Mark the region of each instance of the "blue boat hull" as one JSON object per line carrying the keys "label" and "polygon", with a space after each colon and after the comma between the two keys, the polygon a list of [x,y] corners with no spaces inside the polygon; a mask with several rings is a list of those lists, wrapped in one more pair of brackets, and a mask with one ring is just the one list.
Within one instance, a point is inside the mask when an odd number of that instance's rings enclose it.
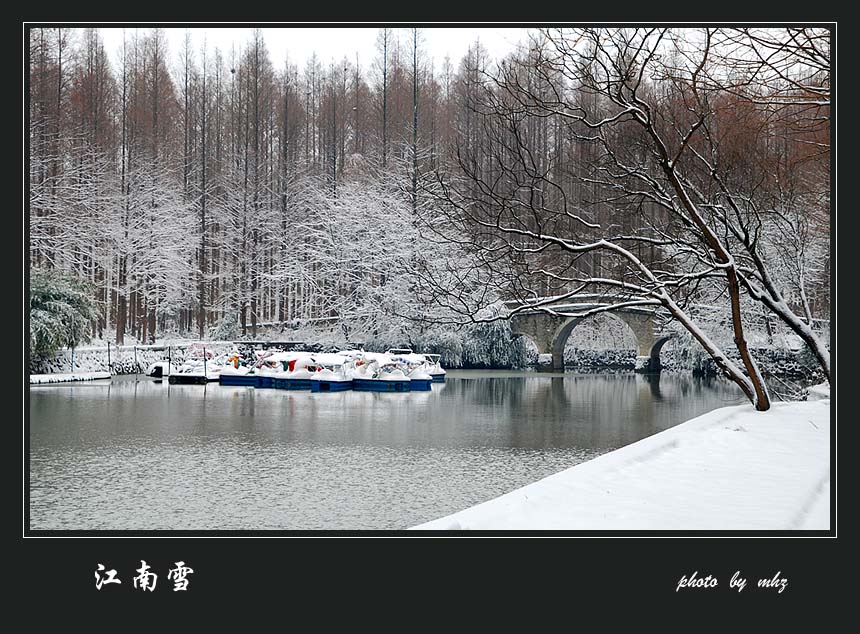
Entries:
{"label": "blue boat hull", "polygon": [[310,381],[311,391],[316,393],[321,392],[330,392],[347,391],[353,388],[353,381],[334,381],[314,380]]}
{"label": "blue boat hull", "polygon": [[427,391],[431,390],[432,379],[416,379],[412,378],[410,382],[410,391]]}
{"label": "blue boat hull", "polygon": [[446,381],[446,375],[442,374],[444,375],[433,375],[432,382],[437,382],[441,383]]}
{"label": "blue boat hull", "polygon": [[248,386],[255,387],[258,378],[254,375],[226,375],[222,374],[219,379],[219,384],[227,386]]}
{"label": "blue boat hull", "polygon": [[278,389],[293,390],[311,390],[311,379],[277,378],[273,378],[273,387]]}
{"label": "blue boat hull", "polygon": [[353,389],[356,391],[394,392],[406,392],[410,391],[410,385],[411,381],[393,381],[379,380],[363,379],[353,378]]}
{"label": "blue boat hull", "polygon": [[261,388],[271,388],[275,387],[273,382],[274,378],[270,376],[258,375],[256,378],[256,387]]}

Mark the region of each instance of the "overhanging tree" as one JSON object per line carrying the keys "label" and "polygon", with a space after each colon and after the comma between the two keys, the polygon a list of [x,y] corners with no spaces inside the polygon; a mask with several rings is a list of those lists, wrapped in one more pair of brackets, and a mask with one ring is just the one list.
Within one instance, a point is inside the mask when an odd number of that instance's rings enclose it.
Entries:
{"label": "overhanging tree", "polygon": [[[710,32],[680,34],[666,29],[581,29],[545,31],[528,54],[502,64],[497,73],[484,73],[474,114],[491,146],[478,158],[464,146],[455,154],[459,170],[441,175],[436,193],[444,213],[433,216],[428,228],[478,253],[500,292],[520,301],[520,310],[547,309],[549,293],[553,302],[588,290],[606,293],[605,307],[570,314],[576,316],[636,306],[662,306],[694,336],[728,377],[738,385],[759,410],[767,410],[771,399],[745,338],[743,312],[749,298],[763,302],[809,343],[829,375],[828,356],[805,323],[786,314],[791,312],[768,285],[768,266],[758,249],[765,218],[753,197],[732,182],[731,165],[722,164],[721,141],[715,134],[717,119],[713,93],[702,86],[712,46]],[[725,301],[741,363],[737,366],[699,327],[688,308],[692,300]],[[548,121],[586,150],[587,161],[563,166],[564,157],[540,151],[535,144],[554,140],[544,130]],[[593,188],[592,206],[584,207],[568,200],[563,178],[572,177]],[[463,307],[474,316],[477,303],[462,302]],[[462,298],[462,289],[453,284],[447,291]],[[759,291],[760,286],[769,290],[770,298]]]}

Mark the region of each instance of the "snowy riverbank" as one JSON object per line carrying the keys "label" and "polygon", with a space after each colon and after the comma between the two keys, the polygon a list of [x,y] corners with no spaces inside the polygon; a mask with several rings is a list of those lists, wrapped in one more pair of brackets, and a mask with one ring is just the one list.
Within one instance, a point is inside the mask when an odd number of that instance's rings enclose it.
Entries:
{"label": "snowy riverbank", "polygon": [[29,384],[41,384],[65,382],[78,381],[85,381],[105,379],[111,379],[111,374],[105,371],[103,372],[60,373],[29,375]]}
{"label": "snowy riverbank", "polygon": [[415,527],[419,530],[552,530],[826,530],[830,528],[830,400],[826,399],[809,402],[775,403],[769,412],[758,413],[749,405],[721,408],[617,450],[471,508]]}

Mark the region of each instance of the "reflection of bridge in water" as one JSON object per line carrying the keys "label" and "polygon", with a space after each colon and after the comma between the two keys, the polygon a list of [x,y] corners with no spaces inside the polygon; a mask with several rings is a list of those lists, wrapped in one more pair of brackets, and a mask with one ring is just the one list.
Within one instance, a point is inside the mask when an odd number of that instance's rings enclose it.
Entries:
{"label": "reflection of bridge in water", "polygon": [[[579,323],[593,315],[581,315],[589,311],[604,309],[612,303],[613,298],[602,295],[577,295],[577,302],[563,301],[555,303],[542,303],[531,308],[520,308],[510,319],[512,332],[516,335],[525,335],[534,342],[540,355],[551,355],[551,362],[539,363],[539,369],[550,371],[564,371],[564,349],[570,334]],[[625,323],[634,334],[637,344],[636,372],[660,372],[660,352],[664,344],[675,335],[665,330],[668,320],[666,311],[658,307],[636,306],[626,306],[601,313],[607,314]],[[517,303],[508,303],[512,309],[522,306]]]}

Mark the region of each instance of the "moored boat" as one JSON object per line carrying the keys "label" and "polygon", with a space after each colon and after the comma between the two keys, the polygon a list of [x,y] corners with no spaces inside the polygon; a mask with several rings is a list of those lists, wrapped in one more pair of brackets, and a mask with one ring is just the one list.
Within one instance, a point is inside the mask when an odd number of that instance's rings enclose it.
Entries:
{"label": "moored boat", "polygon": [[440,363],[441,355],[437,354],[425,354],[427,361],[425,368],[425,370],[432,378],[432,382],[445,382],[446,378],[446,371],[442,368]]}
{"label": "moored boat", "polygon": [[173,364],[166,360],[165,360],[155,362],[148,367],[145,373],[148,376],[155,378],[166,378],[172,373],[177,372],[180,366]]}
{"label": "moored boat", "polygon": [[240,353],[235,350],[228,355],[227,362],[223,367],[219,379],[219,384],[227,386],[245,386],[256,387],[256,376],[254,372],[255,368],[245,365],[242,361]]}
{"label": "moored boat", "polygon": [[434,378],[420,367],[418,367],[411,371],[407,375],[410,380],[410,391],[424,391],[431,390],[431,385]]}
{"label": "moored boat", "polygon": [[274,381],[278,371],[264,366],[256,369],[255,372],[255,387],[262,388],[275,388]]}
{"label": "moored boat", "polygon": [[274,379],[281,370],[282,366],[282,352],[278,350],[266,350],[255,352],[257,358],[253,370],[255,387],[262,388],[275,388]]}
{"label": "moored boat", "polygon": [[311,390],[310,380],[317,368],[313,366],[310,353],[301,351],[280,353],[276,358],[281,363],[281,369],[272,374],[273,387],[277,389],[296,390]]}
{"label": "moored boat", "polygon": [[373,355],[369,361],[356,365],[352,376],[353,389],[357,391],[400,392],[410,391],[411,381],[399,364],[392,361],[385,355]]}
{"label": "moored boat", "polygon": [[328,368],[324,368],[318,372],[310,379],[311,392],[324,392],[347,391],[353,389],[353,379],[345,375],[341,372]]}
{"label": "moored boat", "polygon": [[353,386],[352,376],[347,373],[345,366],[348,362],[348,358],[339,354],[317,353],[310,358],[312,366],[316,369],[310,380],[311,392],[327,392],[351,390]]}
{"label": "moored boat", "polygon": [[232,365],[228,365],[222,369],[219,378],[219,384],[227,386],[248,386],[255,387],[257,378],[252,369],[245,366],[240,366],[237,368]]}
{"label": "moored boat", "polygon": [[[435,382],[445,382],[446,373],[440,363],[441,355],[437,354],[416,354],[410,349],[403,348],[399,349],[390,349],[385,353],[395,362],[402,363],[407,369],[407,375],[415,381],[419,374],[428,376],[430,381]],[[417,389],[430,389],[422,386]],[[426,380],[423,377],[417,380]],[[416,389],[415,384],[411,389]]]}

